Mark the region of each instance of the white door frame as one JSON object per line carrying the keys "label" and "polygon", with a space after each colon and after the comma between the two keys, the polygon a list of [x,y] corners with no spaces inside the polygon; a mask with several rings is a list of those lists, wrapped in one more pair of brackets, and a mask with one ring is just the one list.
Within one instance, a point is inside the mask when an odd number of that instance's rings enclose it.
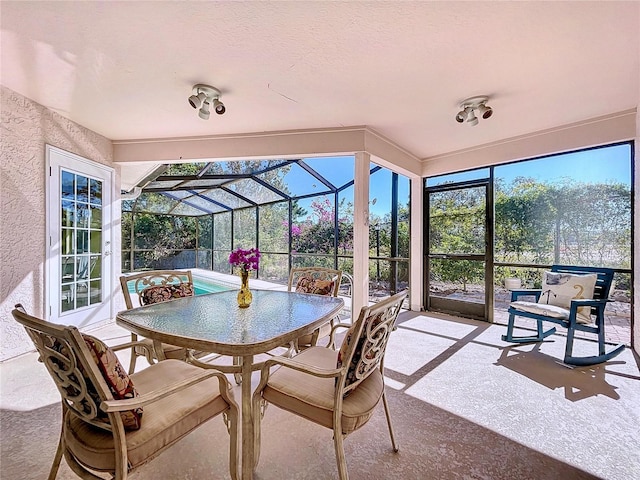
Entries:
{"label": "white door frame", "polygon": [[[49,321],[82,327],[102,322],[113,318],[114,310],[112,287],[114,272],[113,256],[114,238],[113,218],[114,220],[115,176],[114,169],[47,144],[46,146],[46,236],[45,240],[46,250],[44,292],[44,317]],[[77,316],[72,312],[60,315],[60,255],[61,205],[60,182],[62,169],[87,177],[103,180],[102,199],[102,258],[101,262],[102,296],[101,303],[79,309]]]}

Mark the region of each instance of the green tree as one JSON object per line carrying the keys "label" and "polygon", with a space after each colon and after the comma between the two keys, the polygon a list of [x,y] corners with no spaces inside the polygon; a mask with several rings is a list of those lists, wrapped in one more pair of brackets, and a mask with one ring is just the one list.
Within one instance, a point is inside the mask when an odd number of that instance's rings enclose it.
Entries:
{"label": "green tree", "polygon": [[[429,232],[430,252],[444,254],[476,254],[484,252],[486,235],[485,225],[486,209],[484,189],[480,188],[469,188],[431,193],[429,199]],[[482,262],[467,260],[435,260],[430,262],[430,272],[432,281],[452,282],[461,284],[465,292],[469,283],[482,280],[484,276],[484,266]]]}
{"label": "green tree", "polygon": [[506,262],[547,263],[551,261],[555,220],[557,216],[557,209],[553,201],[553,192],[548,185],[539,183],[529,178],[517,177],[512,184],[506,187],[498,185],[496,189],[495,200],[495,255],[498,260]]}

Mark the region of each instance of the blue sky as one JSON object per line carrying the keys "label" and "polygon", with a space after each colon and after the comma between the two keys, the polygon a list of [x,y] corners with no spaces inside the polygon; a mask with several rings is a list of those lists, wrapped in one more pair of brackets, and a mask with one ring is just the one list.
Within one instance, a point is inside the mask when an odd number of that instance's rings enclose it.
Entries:
{"label": "blue sky", "polygon": [[[630,144],[617,145],[552,156],[529,161],[496,166],[494,170],[495,177],[509,183],[517,177],[529,177],[541,181],[551,182],[569,178],[588,183],[620,183],[631,185],[631,167],[629,159],[631,154]],[[339,157],[311,158],[305,160],[308,164],[336,186],[341,186],[353,179],[354,169],[354,158],[350,156]],[[391,190],[390,186],[391,174],[389,170],[383,169],[371,175],[370,190],[370,212],[381,217],[391,211]],[[308,173],[299,168],[292,170],[287,179],[291,186],[297,185],[305,191],[293,191],[294,195],[326,190],[321,183],[312,178]],[[447,180],[461,181],[488,176],[488,168],[446,176]],[[409,180],[400,174],[399,189],[399,204],[406,204],[409,200]],[[353,186],[343,192],[350,202],[353,198]]]}
{"label": "blue sky", "polygon": [[573,178],[584,183],[621,183],[630,184],[631,180],[630,151],[630,144],[624,144],[611,147],[601,148],[543,158],[534,161],[524,162],[496,167],[494,171],[496,178],[501,178],[509,182],[518,176],[532,177],[540,181],[561,179],[565,177]]}
{"label": "blue sky", "polygon": [[[556,155],[525,162],[519,162],[495,167],[494,172],[495,177],[509,183],[517,177],[529,177],[541,181],[553,182],[566,178],[570,178],[586,183],[622,183],[631,185],[631,167],[629,159],[631,154],[630,144],[623,144],[614,146]],[[489,168],[442,176],[428,182],[430,186],[442,183],[446,180],[459,182],[479,178],[486,178],[489,173]]]}
{"label": "blue sky", "polygon": [[[355,162],[353,156],[342,156],[340,157],[308,158],[304,161],[311,167],[334,184],[339,187],[353,180]],[[391,171],[383,169],[372,174],[370,182],[370,213],[381,216],[391,211]],[[303,184],[308,184],[309,173],[298,171],[302,169],[292,169],[286,178],[293,191],[292,185],[299,185],[301,189]],[[398,193],[400,204],[406,204],[409,200],[409,181],[405,176],[400,176]],[[353,203],[353,187],[349,187],[341,194]],[[303,192],[307,194],[314,190],[314,184],[319,191],[325,190],[319,182],[311,181],[312,190]],[[301,203],[306,209],[309,202],[305,201]],[[304,193],[295,190],[295,194]],[[372,163],[371,168],[376,167]]]}

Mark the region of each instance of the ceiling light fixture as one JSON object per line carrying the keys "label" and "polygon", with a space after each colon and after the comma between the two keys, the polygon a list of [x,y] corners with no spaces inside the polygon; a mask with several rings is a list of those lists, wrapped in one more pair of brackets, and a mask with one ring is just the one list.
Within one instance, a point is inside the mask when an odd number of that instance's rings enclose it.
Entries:
{"label": "ceiling light fixture", "polygon": [[210,116],[210,112],[209,107],[210,109],[210,104],[208,101],[204,101],[201,108],[199,109],[198,114],[200,118],[204,120],[208,120]]}
{"label": "ceiling light fixture", "polygon": [[458,123],[464,123],[465,121],[471,125],[478,125],[478,119],[476,116],[476,111],[483,119],[487,119],[491,117],[493,113],[493,109],[485,103],[489,101],[489,96],[476,96],[465,99],[460,105],[461,111],[456,114],[455,118]]}
{"label": "ceiling light fixture", "polygon": [[221,92],[217,88],[203,84],[197,84],[193,86],[193,93],[188,99],[189,104],[195,109],[199,109],[198,114],[201,119],[207,120],[210,116],[210,106],[214,105],[214,110],[219,116],[225,113],[226,109],[225,105],[220,100]]}
{"label": "ceiling light fixture", "polygon": [[226,109],[224,105],[218,98],[214,98],[212,104],[213,102],[214,109],[217,114],[221,115],[225,113]]}

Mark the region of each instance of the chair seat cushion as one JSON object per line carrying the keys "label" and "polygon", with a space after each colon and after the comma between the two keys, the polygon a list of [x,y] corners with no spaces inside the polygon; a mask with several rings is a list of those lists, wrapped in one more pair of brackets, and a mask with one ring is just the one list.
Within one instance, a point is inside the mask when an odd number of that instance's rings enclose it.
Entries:
{"label": "chair seat cushion", "polygon": [[[139,430],[126,432],[126,441],[130,468],[135,468],[148,460],[165,448],[169,446],[209,419],[228,409],[228,403],[220,396],[218,379],[214,377],[144,406],[144,420]],[[86,423],[72,413],[67,411],[63,430],[64,440],[73,454],[82,463],[100,471],[112,471],[115,467],[114,441],[111,433]],[[139,393],[144,394],[175,383],[186,377],[202,372],[200,368],[177,360],[167,360],[153,365],[131,376]]]}
{"label": "chair seat cushion", "polygon": [[[568,321],[570,313],[569,309],[554,305],[549,305],[533,302],[521,301],[510,302],[511,307],[517,310],[553,318],[559,319],[564,321]],[[576,323],[587,324],[591,323],[588,318],[578,314],[576,317]]]}
{"label": "chair seat cushion", "polygon": [[[320,378],[285,367],[281,367],[270,375],[269,381],[263,392],[263,398],[270,403],[328,428],[333,428],[333,414],[334,400],[336,391],[335,378]],[[382,396],[384,387],[382,372],[377,369],[343,400],[342,433],[348,434],[363,426],[369,419]],[[294,357],[294,361],[321,368],[335,369],[337,361],[337,351],[322,347],[311,347]]]}

